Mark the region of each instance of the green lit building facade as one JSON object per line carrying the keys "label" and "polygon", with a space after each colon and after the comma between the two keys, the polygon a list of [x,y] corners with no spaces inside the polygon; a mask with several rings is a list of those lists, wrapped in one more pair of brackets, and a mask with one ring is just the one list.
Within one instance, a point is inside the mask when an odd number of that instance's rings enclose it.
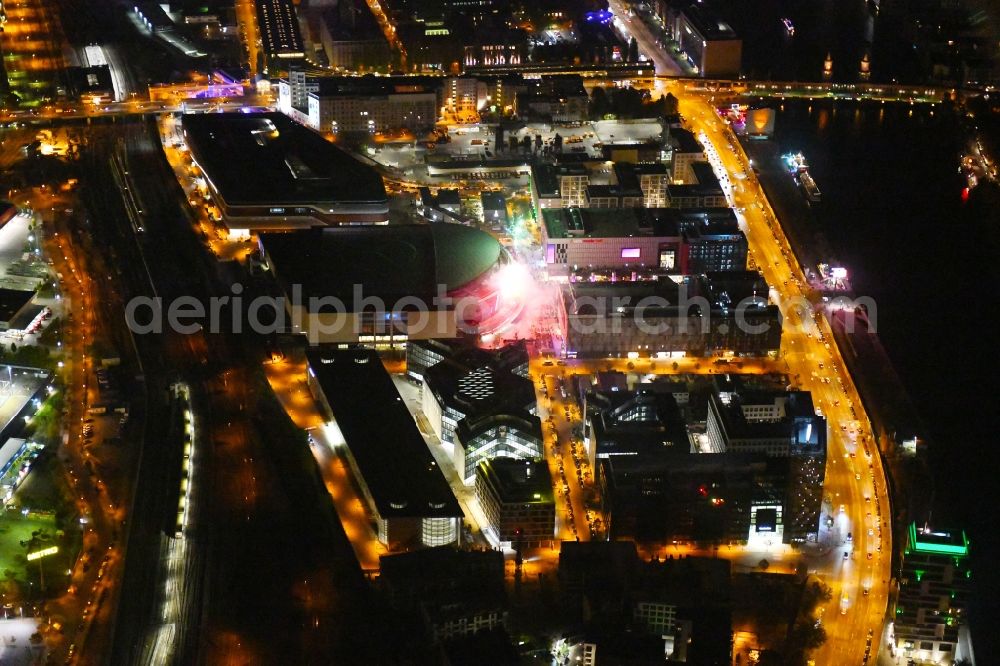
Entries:
{"label": "green lit building facade", "polygon": [[969,541],[964,532],[919,528],[914,524],[910,524],[900,579],[899,595],[893,629],[897,654],[920,663],[927,662],[950,664],[956,659],[959,644],[960,628],[965,624],[969,592],[971,587],[971,573],[969,555]]}

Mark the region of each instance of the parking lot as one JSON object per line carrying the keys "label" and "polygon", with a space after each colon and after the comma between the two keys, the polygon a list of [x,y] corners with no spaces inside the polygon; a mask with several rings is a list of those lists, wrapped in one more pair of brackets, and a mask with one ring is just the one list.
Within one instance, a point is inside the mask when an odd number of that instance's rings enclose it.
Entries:
{"label": "parking lot", "polygon": [[[532,158],[558,159],[554,146],[557,133],[563,139],[562,155],[585,155],[592,159],[603,159],[603,146],[633,144],[662,139],[664,128],[657,120],[622,121],[616,120],[604,120],[593,122],[569,123],[552,123],[532,122],[515,125],[505,133],[503,146],[498,150],[494,125],[452,125],[447,128],[447,140],[428,145],[422,141],[376,144],[366,148],[364,155],[385,167],[387,180],[399,188],[412,188],[414,184],[459,187],[474,191],[501,185],[508,193],[527,188],[528,164]],[[596,169],[591,174],[592,184],[608,184],[612,178],[609,166],[606,170]],[[510,147],[511,136],[518,142],[515,150]],[[530,143],[526,149],[521,143],[526,137]]]}
{"label": "parking lot", "polygon": [[[33,292],[50,279],[50,269],[38,250],[38,240],[30,229],[35,215],[27,208],[0,227],[0,288],[23,292]],[[9,345],[13,343],[20,345],[37,344],[39,335],[61,309],[61,304],[51,292],[46,295],[36,293],[30,304],[18,316],[17,328],[0,332],[0,342]]]}
{"label": "parking lot", "polygon": [[20,276],[10,271],[22,261],[26,245],[28,244],[30,220],[29,216],[20,212],[0,228],[0,283],[5,283],[10,279],[9,288],[15,288],[14,284],[21,282]]}
{"label": "parking lot", "polygon": [[535,152],[536,140],[540,137],[542,149],[553,146],[557,134],[563,138],[563,153],[577,153],[600,157],[602,146],[636,143],[660,139],[664,129],[659,122],[651,120],[634,121],[602,120],[593,122],[567,123],[549,123],[535,122],[523,123],[505,133],[505,146],[496,146],[495,126],[479,124],[449,126],[447,130],[448,142],[440,142],[430,149],[418,142],[376,145],[368,154],[379,163],[401,169],[411,168],[423,164],[425,154],[446,155],[457,159],[470,158],[504,159],[516,155],[526,154],[519,148],[512,152],[509,147],[510,136],[520,142],[527,136],[531,142],[531,152]]}

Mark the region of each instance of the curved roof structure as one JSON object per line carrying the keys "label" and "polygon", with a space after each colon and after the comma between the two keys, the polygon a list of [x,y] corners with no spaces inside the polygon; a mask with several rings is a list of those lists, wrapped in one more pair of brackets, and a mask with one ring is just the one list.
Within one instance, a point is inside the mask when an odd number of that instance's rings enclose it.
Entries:
{"label": "curved roof structure", "polygon": [[436,272],[439,281],[449,286],[449,290],[457,289],[471,282],[491,269],[502,257],[503,249],[499,242],[492,236],[478,229],[450,223],[432,223],[430,225],[435,250]]}
{"label": "curved roof structure", "polygon": [[380,298],[389,306],[405,298],[416,298],[432,304],[440,283],[448,293],[464,287],[486,273],[505,256],[500,243],[488,234],[477,229],[449,223],[430,224],[327,227],[284,233],[260,234],[260,241],[272,270],[288,294],[296,284],[304,299],[329,297],[338,298],[349,310],[358,298]]}

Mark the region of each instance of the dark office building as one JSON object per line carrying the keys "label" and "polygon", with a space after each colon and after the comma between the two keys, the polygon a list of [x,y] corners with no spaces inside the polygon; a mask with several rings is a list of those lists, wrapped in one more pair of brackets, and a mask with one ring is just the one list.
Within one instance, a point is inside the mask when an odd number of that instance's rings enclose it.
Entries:
{"label": "dark office building", "polygon": [[566,356],[580,358],[625,357],[631,354],[639,357],[668,358],[672,355],[701,356],[732,354],[739,356],[775,356],[781,345],[781,315],[777,306],[768,304],[768,286],[759,274],[747,271],[722,271],[684,277],[679,284],[667,279],[626,282],[575,282],[566,293],[564,300],[567,327]]}
{"label": "dark office building", "polygon": [[586,442],[591,465],[596,466],[597,460],[617,456],[633,456],[664,451],[687,453],[691,447],[683,418],[674,396],[669,391],[662,391],[650,386],[646,386],[636,391],[613,390],[589,392],[586,397],[586,408],[590,415]]}
{"label": "dark office building", "polygon": [[817,534],[821,509],[827,445],[827,420],[816,414],[811,394],[803,391],[785,391],[723,390],[709,397],[706,430],[711,451],[715,453],[752,453],[789,458],[791,475],[783,538],[787,541],[803,541]]}
{"label": "dark office building", "polygon": [[422,383],[424,374],[428,368],[451,356],[459,350],[473,345],[462,338],[449,338],[447,339],[436,339],[410,340],[406,347],[406,356],[407,376]]}
{"label": "dark office building", "polygon": [[785,506],[789,475],[789,460],[750,454],[694,454],[667,451],[638,456],[614,456],[599,461],[597,471],[605,521],[610,539],[635,539],[646,542],[667,543],[674,541],[712,543],[746,542],[752,528],[773,531],[771,524],[755,524],[754,519],[760,517],[754,507],[781,507]]}
{"label": "dark office building", "polygon": [[734,211],[728,208],[696,209],[677,210],[677,222],[683,238],[683,250],[682,265],[686,274],[694,274],[724,271],[745,271],[747,267],[748,245],[747,239],[740,229]]}
{"label": "dark office building", "polygon": [[475,482],[476,467],[481,461],[500,456],[531,460],[543,456],[540,420],[534,414],[536,403],[533,383],[526,377],[528,356],[523,341],[492,351],[466,347],[425,370],[422,400],[423,410],[441,441],[452,448],[452,457],[456,468],[466,484]]}
{"label": "dark office building", "polygon": [[504,562],[502,553],[495,551],[461,551],[445,546],[381,557],[378,584],[389,606],[398,611],[416,613],[421,619],[429,642],[440,643],[486,631],[502,629],[506,625],[507,607],[504,586]]}

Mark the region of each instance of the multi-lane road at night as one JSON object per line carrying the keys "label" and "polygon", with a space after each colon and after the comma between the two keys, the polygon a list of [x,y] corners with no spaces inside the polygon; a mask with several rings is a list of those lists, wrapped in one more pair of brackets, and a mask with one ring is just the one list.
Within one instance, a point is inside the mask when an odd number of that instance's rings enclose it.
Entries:
{"label": "multi-lane road at night", "polygon": [[822,301],[806,287],[805,278],[742,148],[706,97],[679,94],[681,112],[704,144],[718,174],[729,182],[732,204],[738,209],[753,259],[773,288],[772,298],[780,305],[785,318],[781,353],[796,384],[810,392],[830,424],[825,494],[844,540],[843,547],[831,549],[825,561],[814,565],[817,574],[834,590],[833,598],[824,611],[824,625],[829,639],[815,656],[817,663],[863,663],[868,636],[874,636],[872,662],[882,633],[889,593],[892,534],[885,474],[869,421],[821,309]]}

